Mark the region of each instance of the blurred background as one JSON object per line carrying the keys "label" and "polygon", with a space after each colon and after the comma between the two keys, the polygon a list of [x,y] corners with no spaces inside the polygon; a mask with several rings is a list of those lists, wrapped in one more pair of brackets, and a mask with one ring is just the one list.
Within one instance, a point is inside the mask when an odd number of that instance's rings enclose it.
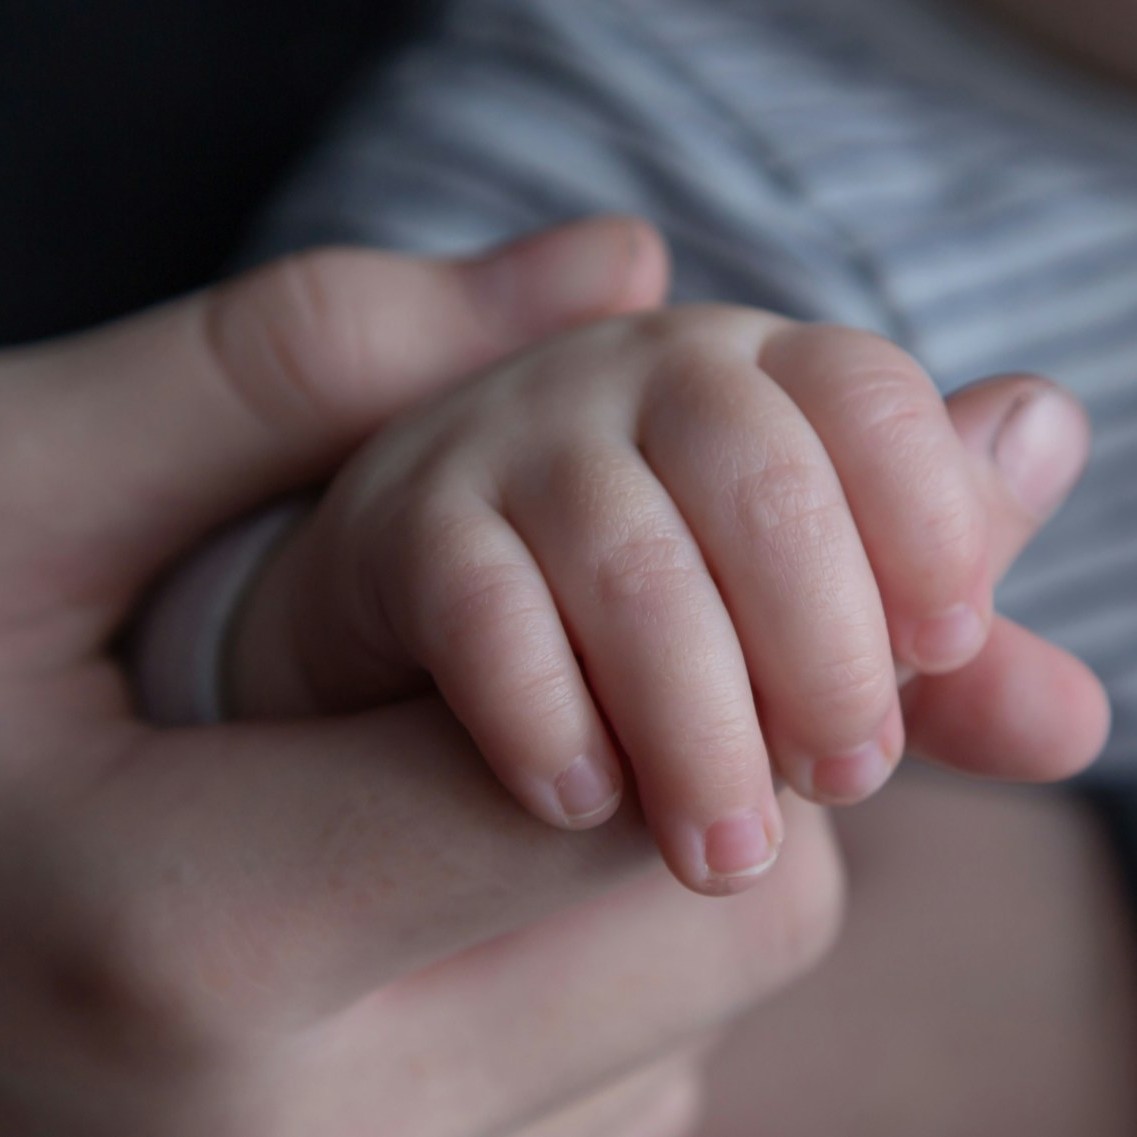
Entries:
{"label": "blurred background", "polygon": [[0,344],[12,344],[88,325],[206,282],[221,270],[257,206],[334,107],[359,68],[430,20],[434,0],[276,0],[271,4],[244,4],[226,0],[37,0],[0,6]]}

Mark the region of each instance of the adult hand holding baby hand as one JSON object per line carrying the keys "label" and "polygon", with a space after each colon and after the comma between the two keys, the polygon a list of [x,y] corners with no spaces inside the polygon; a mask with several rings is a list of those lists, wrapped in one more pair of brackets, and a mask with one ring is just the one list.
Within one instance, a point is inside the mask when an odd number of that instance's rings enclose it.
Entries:
{"label": "adult hand holding baby hand", "polygon": [[1101,688],[1081,663],[991,613],[993,584],[1070,487],[1088,452],[1086,419],[1071,398],[1039,378],[1005,377],[960,393],[946,406],[912,358],[877,336],[739,309],[694,307],[624,317],[545,343],[385,426],[337,478],[323,504],[269,566],[239,626],[233,659],[238,708],[262,715],[349,711],[408,696],[432,680],[505,784],[536,816],[571,829],[596,825],[616,811],[626,755],[650,829],[675,876],[699,892],[735,892],[770,865],[783,834],[772,771],[808,798],[825,803],[856,801],[879,788],[900,756],[904,738],[894,661],[918,677],[904,692],[907,727],[916,748],[948,764],[991,775],[1039,780],[1069,774],[1096,754],[1107,718]]}
{"label": "adult hand holding baby hand", "polygon": [[[525,817],[501,792],[443,706],[430,698],[371,715],[302,724],[157,731],[135,718],[114,637],[156,570],[224,518],[335,466],[352,443],[401,402],[560,325],[649,302],[662,287],[663,260],[649,233],[606,221],[554,234],[469,267],[349,252],[305,258],[97,332],[0,355],[0,1129],[11,1133],[286,1136],[375,1132],[441,1137],[503,1131],[776,989],[813,961],[831,937],[840,905],[839,871],[820,814],[802,808],[792,844],[762,894],[693,920],[693,899],[651,872],[642,833],[631,817],[565,847],[563,836]],[[539,1048],[518,1025],[537,1009],[555,1028]],[[629,878],[617,904],[598,896]]]}

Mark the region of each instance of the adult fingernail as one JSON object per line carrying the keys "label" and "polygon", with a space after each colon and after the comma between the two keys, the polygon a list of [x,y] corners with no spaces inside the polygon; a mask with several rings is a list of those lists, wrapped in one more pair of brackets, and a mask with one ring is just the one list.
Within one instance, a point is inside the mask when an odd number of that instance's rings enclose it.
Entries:
{"label": "adult fingernail", "polygon": [[568,825],[575,828],[587,826],[612,811],[620,796],[620,787],[608,768],[590,757],[582,756],[575,761],[555,779],[554,787],[561,810]]}
{"label": "adult fingernail", "polygon": [[708,884],[715,890],[732,891],[745,886],[749,881],[765,872],[773,865],[779,852],[780,836],[759,812],[755,810],[721,819],[709,826],[704,836],[704,855]]}
{"label": "adult fingernail", "polygon": [[992,444],[992,457],[1009,487],[1027,510],[1035,516],[1044,517],[1054,510],[1070,490],[1084,466],[1089,451],[1090,432],[1085,413],[1075,401],[1056,388],[1049,388],[1015,404],[1001,425]]}

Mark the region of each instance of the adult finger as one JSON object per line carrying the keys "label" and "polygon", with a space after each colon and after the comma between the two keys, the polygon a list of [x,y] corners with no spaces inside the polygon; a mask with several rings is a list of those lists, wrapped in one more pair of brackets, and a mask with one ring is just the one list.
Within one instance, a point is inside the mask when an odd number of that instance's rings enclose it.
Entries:
{"label": "adult finger", "polygon": [[[411,971],[603,892],[644,872],[652,862],[643,822],[627,808],[601,828],[567,835],[522,813],[483,765],[463,733],[437,701],[429,699],[374,714],[313,724],[139,733],[137,748],[100,771],[83,790],[52,810],[51,849],[16,856],[27,888],[57,896],[57,909],[75,914],[60,944],[44,947],[44,959],[98,958],[133,991],[132,1004],[181,1007],[181,1017],[235,1027],[307,1022]],[[56,865],[70,865],[70,873],[39,879]],[[798,897],[808,911],[820,898]]]}
{"label": "adult finger", "polygon": [[[1004,618],[997,617],[982,652],[970,664],[946,676],[917,676],[904,686],[903,697],[912,750],[968,772],[1019,780],[1043,780],[1067,776],[1082,768],[1099,752],[1108,731],[1109,707],[1101,684],[1080,661]],[[1035,376],[1017,375],[986,381],[959,392],[947,401],[950,416],[974,463],[975,480],[987,510],[990,565],[995,578],[1001,576],[1070,490],[1089,455],[1089,429],[1084,410],[1059,387]]]}
{"label": "adult finger", "polygon": [[902,698],[913,752],[970,774],[1020,781],[1048,781],[1067,777],[1081,770],[1098,755],[1107,737],[1110,718],[1108,699],[1095,675],[1075,657],[1006,619],[997,619],[980,655],[960,671],[942,676],[916,678],[902,690]]}
{"label": "adult finger", "polygon": [[[369,1118],[382,1114],[392,1132],[414,1132],[418,1102],[399,1102],[428,1054],[435,1108],[431,1137],[462,1137],[471,1131],[501,1133],[564,1102],[567,1092],[580,1092],[692,1042],[749,1006],[770,997],[807,972],[832,944],[842,913],[843,883],[839,860],[822,810],[787,796],[788,834],[780,862],[747,893],[712,901],[684,890],[661,871],[510,935],[494,940],[364,999],[304,1037],[290,1083],[304,1090],[310,1085],[334,1101],[351,1103],[351,1116]],[[302,1091],[299,1098],[319,1118],[321,1098]],[[474,1024],[473,1033],[453,1029],[454,1022]],[[299,1132],[321,1132],[314,1122]]]}
{"label": "adult finger", "polygon": [[[631,807],[593,834],[564,834],[523,813],[492,776],[464,732],[439,701],[431,698],[352,718],[158,732],[139,727],[122,733],[112,760],[79,777],[91,784],[39,820],[53,848],[11,856],[15,862],[84,865],[82,873],[37,882],[36,895],[58,895],[58,908],[99,929],[95,942],[76,948],[134,976],[131,986],[176,993],[175,1002],[208,1006],[233,1019],[313,1017],[395,977],[626,880],[651,864],[647,834]],[[30,832],[36,827],[5,822],[4,830]]]}
{"label": "adult finger", "polygon": [[995,579],[1001,578],[1027,543],[1065,499],[1085,465],[1090,450],[1090,426],[1085,411],[1073,397],[1052,382],[1034,375],[1007,375],[976,383],[953,394],[945,403],[952,423],[970,456],[987,515],[989,566]]}
{"label": "adult finger", "polygon": [[[1067,391],[1043,377],[1029,374],[1012,374],[980,380],[955,392],[946,401],[946,411],[969,459],[972,487],[985,519],[986,559],[993,582],[997,583],[1075,485],[1088,458],[1091,440],[1089,421],[1083,408]],[[902,686],[913,678],[913,669],[902,662],[896,669]]]}
{"label": "adult finger", "polygon": [[383,419],[442,384],[548,333],[599,316],[657,303],[666,283],[666,258],[660,238],[644,222],[603,217],[532,237],[472,262],[436,262],[364,250],[324,250],[288,258],[218,287],[100,330],[57,343],[9,353],[0,360],[0,494],[6,517],[23,519],[39,571],[85,565],[84,592],[98,591],[103,577],[145,579],[154,566],[216,523],[266,497],[319,477]]}

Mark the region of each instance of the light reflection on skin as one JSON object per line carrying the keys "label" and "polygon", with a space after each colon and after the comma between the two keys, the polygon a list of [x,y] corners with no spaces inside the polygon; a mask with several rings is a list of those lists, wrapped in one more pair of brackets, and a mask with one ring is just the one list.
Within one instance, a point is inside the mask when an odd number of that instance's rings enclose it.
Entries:
{"label": "light reflection on skin", "polygon": [[1110,78],[1137,87],[1137,0],[966,0],[971,4],[1006,18],[1008,22],[1068,60]]}

